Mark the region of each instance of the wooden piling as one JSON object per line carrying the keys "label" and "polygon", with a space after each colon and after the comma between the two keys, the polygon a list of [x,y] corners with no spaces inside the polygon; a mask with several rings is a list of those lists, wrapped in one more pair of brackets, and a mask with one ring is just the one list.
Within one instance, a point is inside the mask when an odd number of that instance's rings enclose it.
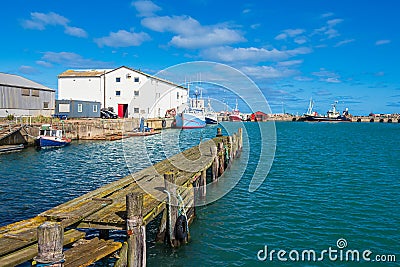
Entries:
{"label": "wooden piling", "polygon": [[237,153],[238,139],[236,134],[235,132],[232,136],[232,146],[231,151],[234,159],[237,155],[235,154]]}
{"label": "wooden piling", "polygon": [[211,154],[213,157],[213,162],[211,167],[212,177],[212,181],[216,181],[218,178],[218,167],[219,169],[218,162],[218,156],[217,147],[215,146],[213,146],[210,148]]}
{"label": "wooden piling", "polygon": [[163,213],[162,211],[162,215],[156,238],[156,242],[158,243],[162,243],[166,242],[166,235],[167,227],[168,213],[167,209],[164,209]]}
{"label": "wooden piling", "polygon": [[221,137],[222,135],[222,129],[221,128],[217,128],[217,132],[216,137]]}
{"label": "wooden piling", "polygon": [[179,242],[175,237],[174,233],[174,229],[178,215],[178,203],[176,191],[177,187],[176,186],[176,178],[172,172],[168,172],[164,174],[164,180],[165,190],[167,191],[168,197],[167,210],[168,208],[168,218],[167,222],[168,228],[167,238],[169,242],[172,247],[176,247],[179,246]]}
{"label": "wooden piling", "polygon": [[243,146],[242,128],[239,128],[238,131],[238,150],[241,151]]}
{"label": "wooden piling", "polygon": [[229,160],[228,164],[229,166],[232,162],[233,156],[232,150],[233,144],[233,140],[232,136],[230,136],[228,137],[229,151],[228,149],[229,153]]}
{"label": "wooden piling", "polygon": [[205,198],[206,196],[206,189],[207,183],[206,174],[206,170],[203,170],[201,173],[201,180],[200,185],[201,191],[200,189],[201,195],[201,197]]}
{"label": "wooden piling", "polygon": [[38,255],[34,259],[37,264],[46,264],[53,267],[59,267],[63,266],[64,258],[63,250],[63,245],[64,231],[61,225],[57,223],[53,222],[46,222],[37,227],[38,249]]}
{"label": "wooden piling", "polygon": [[218,143],[218,151],[219,169],[219,176],[223,174],[225,169],[225,153],[224,146],[223,142],[219,142],[221,143]]}
{"label": "wooden piling", "polygon": [[143,225],[143,194],[137,194],[129,193],[126,197],[127,224],[127,234],[128,238],[127,241],[128,245],[127,258],[127,267],[139,267],[146,266],[146,252],[145,229],[145,225]]}

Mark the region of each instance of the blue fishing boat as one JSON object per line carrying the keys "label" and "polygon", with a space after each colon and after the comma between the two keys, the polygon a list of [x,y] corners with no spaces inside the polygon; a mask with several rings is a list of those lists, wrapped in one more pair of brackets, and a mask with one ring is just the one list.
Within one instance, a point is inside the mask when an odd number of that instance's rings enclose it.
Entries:
{"label": "blue fishing boat", "polygon": [[40,148],[47,148],[62,147],[70,144],[71,143],[71,139],[69,139],[64,136],[63,135],[63,131],[58,129],[52,129],[50,125],[48,124],[42,126],[40,130],[40,133],[36,140],[36,146]]}

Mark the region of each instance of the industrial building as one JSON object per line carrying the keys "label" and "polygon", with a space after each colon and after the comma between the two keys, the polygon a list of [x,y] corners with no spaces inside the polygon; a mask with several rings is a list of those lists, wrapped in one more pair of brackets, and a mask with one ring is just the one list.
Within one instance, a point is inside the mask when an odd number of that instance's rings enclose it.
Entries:
{"label": "industrial building", "polygon": [[96,101],[101,103],[102,108],[111,109],[115,111],[121,118],[125,117],[138,118],[155,118],[164,117],[167,110],[176,109],[177,112],[182,111],[188,99],[188,89],[173,83],[128,67],[122,66],[115,69],[93,70],[68,70],[62,73],[58,77],[58,99],[78,99],[88,101]]}
{"label": "industrial building", "polygon": [[0,73],[0,117],[7,117],[8,115],[21,116],[36,116],[41,115],[46,116],[50,116],[54,113],[55,103],[55,90],[49,88],[45,86],[20,76],[11,74]]}

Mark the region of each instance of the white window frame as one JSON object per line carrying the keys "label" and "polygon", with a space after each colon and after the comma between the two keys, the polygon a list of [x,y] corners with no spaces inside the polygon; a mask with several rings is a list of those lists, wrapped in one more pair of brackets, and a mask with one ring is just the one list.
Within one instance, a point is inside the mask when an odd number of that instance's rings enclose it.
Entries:
{"label": "white window frame", "polygon": [[77,111],[78,113],[82,113],[83,111],[83,105],[82,104],[78,104]]}
{"label": "white window frame", "polygon": [[93,107],[93,112],[96,113],[97,113],[98,109],[97,104],[94,104]]}

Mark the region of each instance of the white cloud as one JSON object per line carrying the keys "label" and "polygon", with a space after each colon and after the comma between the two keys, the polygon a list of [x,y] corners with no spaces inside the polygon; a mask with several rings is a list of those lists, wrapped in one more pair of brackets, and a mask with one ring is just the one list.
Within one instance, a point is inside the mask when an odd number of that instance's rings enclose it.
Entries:
{"label": "white cloud", "polygon": [[81,29],[82,28],[66,26],[64,32],[67,34],[72,36],[86,38],[88,36],[85,30]]}
{"label": "white cloud", "polygon": [[333,19],[327,21],[325,26],[319,28],[314,30],[311,34],[310,36],[317,35],[323,35],[327,38],[325,39],[332,39],[341,35],[339,33],[334,27],[337,25],[343,22],[345,20],[341,19]]}
{"label": "white cloud", "polygon": [[20,66],[18,70],[19,70],[20,73],[29,75],[33,75],[39,73],[39,71],[33,67],[31,66],[21,65],[23,66]]}
{"label": "white cloud", "polygon": [[274,79],[287,77],[292,76],[298,74],[298,71],[285,68],[277,68],[270,66],[248,66],[241,68],[241,72],[242,71],[247,75],[248,75],[257,79]]}
{"label": "white cloud", "polygon": [[178,47],[187,48],[200,48],[227,44],[236,43],[244,40],[244,38],[239,35],[235,30],[224,28],[215,28],[208,32],[205,32],[204,35],[191,35],[187,36],[183,35],[183,36],[179,35],[173,37],[170,43]]}
{"label": "white cloud", "polygon": [[375,42],[375,46],[376,44],[377,46],[391,43],[391,40],[379,40]]}
{"label": "white cloud", "polygon": [[84,58],[80,55],[75,53],[69,52],[45,52],[43,56],[42,57],[41,61],[46,62],[49,64],[58,64],[62,65],[66,67],[77,68],[103,68],[110,67],[112,64],[108,62],[97,61],[90,59],[86,59]]}
{"label": "white cloud", "polygon": [[256,29],[260,27],[262,25],[258,23],[256,24],[254,24],[250,25],[251,30],[252,29]]}
{"label": "white cloud", "polygon": [[340,83],[340,77],[337,73],[323,69],[322,67],[320,70],[321,71],[314,72],[311,74],[319,78],[320,81],[324,81],[330,83]]}
{"label": "white cloud", "polygon": [[202,54],[205,57],[210,59],[223,61],[227,62],[244,61],[262,62],[265,61],[275,61],[284,60],[298,55],[311,53],[313,51],[311,49],[304,47],[297,48],[292,50],[282,50],[273,49],[269,50],[262,48],[248,47],[250,48],[235,48],[227,46],[222,47],[217,47],[208,49],[203,51]]}
{"label": "white cloud", "polygon": [[36,64],[41,66],[44,67],[49,68],[53,66],[51,63],[45,61],[39,60],[35,62]]}
{"label": "white cloud", "polygon": [[251,11],[251,9],[245,9],[241,12],[244,14],[250,13]]}
{"label": "white cloud", "polygon": [[150,36],[146,33],[142,32],[138,33],[125,31],[126,30],[120,30],[117,32],[111,32],[108,36],[95,39],[95,41],[99,47],[107,46],[112,47],[123,47],[138,46],[142,44],[144,42],[150,40]]}
{"label": "white cloud", "polygon": [[348,40],[344,40],[339,42],[334,46],[336,47],[343,46],[343,45],[351,43],[355,41],[355,39],[346,39]]}
{"label": "white cloud", "polygon": [[63,26],[65,29],[64,33],[77,37],[82,37],[87,38],[87,33],[83,29],[69,26],[70,21],[66,18],[56,13],[52,12],[45,14],[46,13],[32,12],[31,15],[31,19],[22,21],[22,26],[26,29],[45,30],[48,25],[53,26]]}
{"label": "white cloud", "polygon": [[321,15],[321,18],[325,18],[334,16],[334,13],[330,12],[326,13],[325,13]]}
{"label": "white cloud", "polygon": [[147,1],[146,0],[142,1],[138,1],[132,2],[132,6],[134,6],[138,12],[138,16],[141,17],[147,17],[152,16],[158,11],[162,10],[161,7],[158,6],[151,1]]}
{"label": "white cloud", "polygon": [[287,29],[285,30],[277,36],[274,38],[277,40],[283,40],[289,38],[287,37],[292,37],[292,38],[302,34],[306,31],[303,29]]}
{"label": "white cloud", "polygon": [[231,29],[225,25],[217,25],[203,26],[196,20],[188,16],[160,16],[156,17],[149,17],[145,18],[141,21],[142,25],[154,31],[161,32],[171,32],[175,34],[169,43],[178,47],[194,49],[199,48],[230,44],[245,41],[245,39],[240,32],[234,29]]}
{"label": "white cloud", "polygon": [[327,24],[332,27],[338,24],[343,22],[343,19],[333,19],[328,21],[327,20]]}
{"label": "white cloud", "polygon": [[300,45],[301,45],[308,42],[307,38],[304,36],[298,36],[300,37],[296,37],[294,40],[294,42]]}
{"label": "white cloud", "polygon": [[341,82],[338,78],[332,77],[328,77],[330,78],[326,78],[325,81],[329,83],[340,83]]}
{"label": "white cloud", "polygon": [[287,38],[287,34],[283,33],[282,33],[278,35],[273,39],[278,40],[283,40]]}
{"label": "white cloud", "polygon": [[60,15],[53,12],[47,13],[32,12],[31,15],[31,19],[29,20],[24,20],[21,25],[25,28],[29,29],[44,30],[48,24],[53,26],[58,25],[65,26],[69,23],[68,19]]}
{"label": "white cloud", "polygon": [[303,62],[303,60],[289,60],[291,61],[286,61],[278,62],[277,66],[278,65],[279,66],[286,67],[302,64]]}

